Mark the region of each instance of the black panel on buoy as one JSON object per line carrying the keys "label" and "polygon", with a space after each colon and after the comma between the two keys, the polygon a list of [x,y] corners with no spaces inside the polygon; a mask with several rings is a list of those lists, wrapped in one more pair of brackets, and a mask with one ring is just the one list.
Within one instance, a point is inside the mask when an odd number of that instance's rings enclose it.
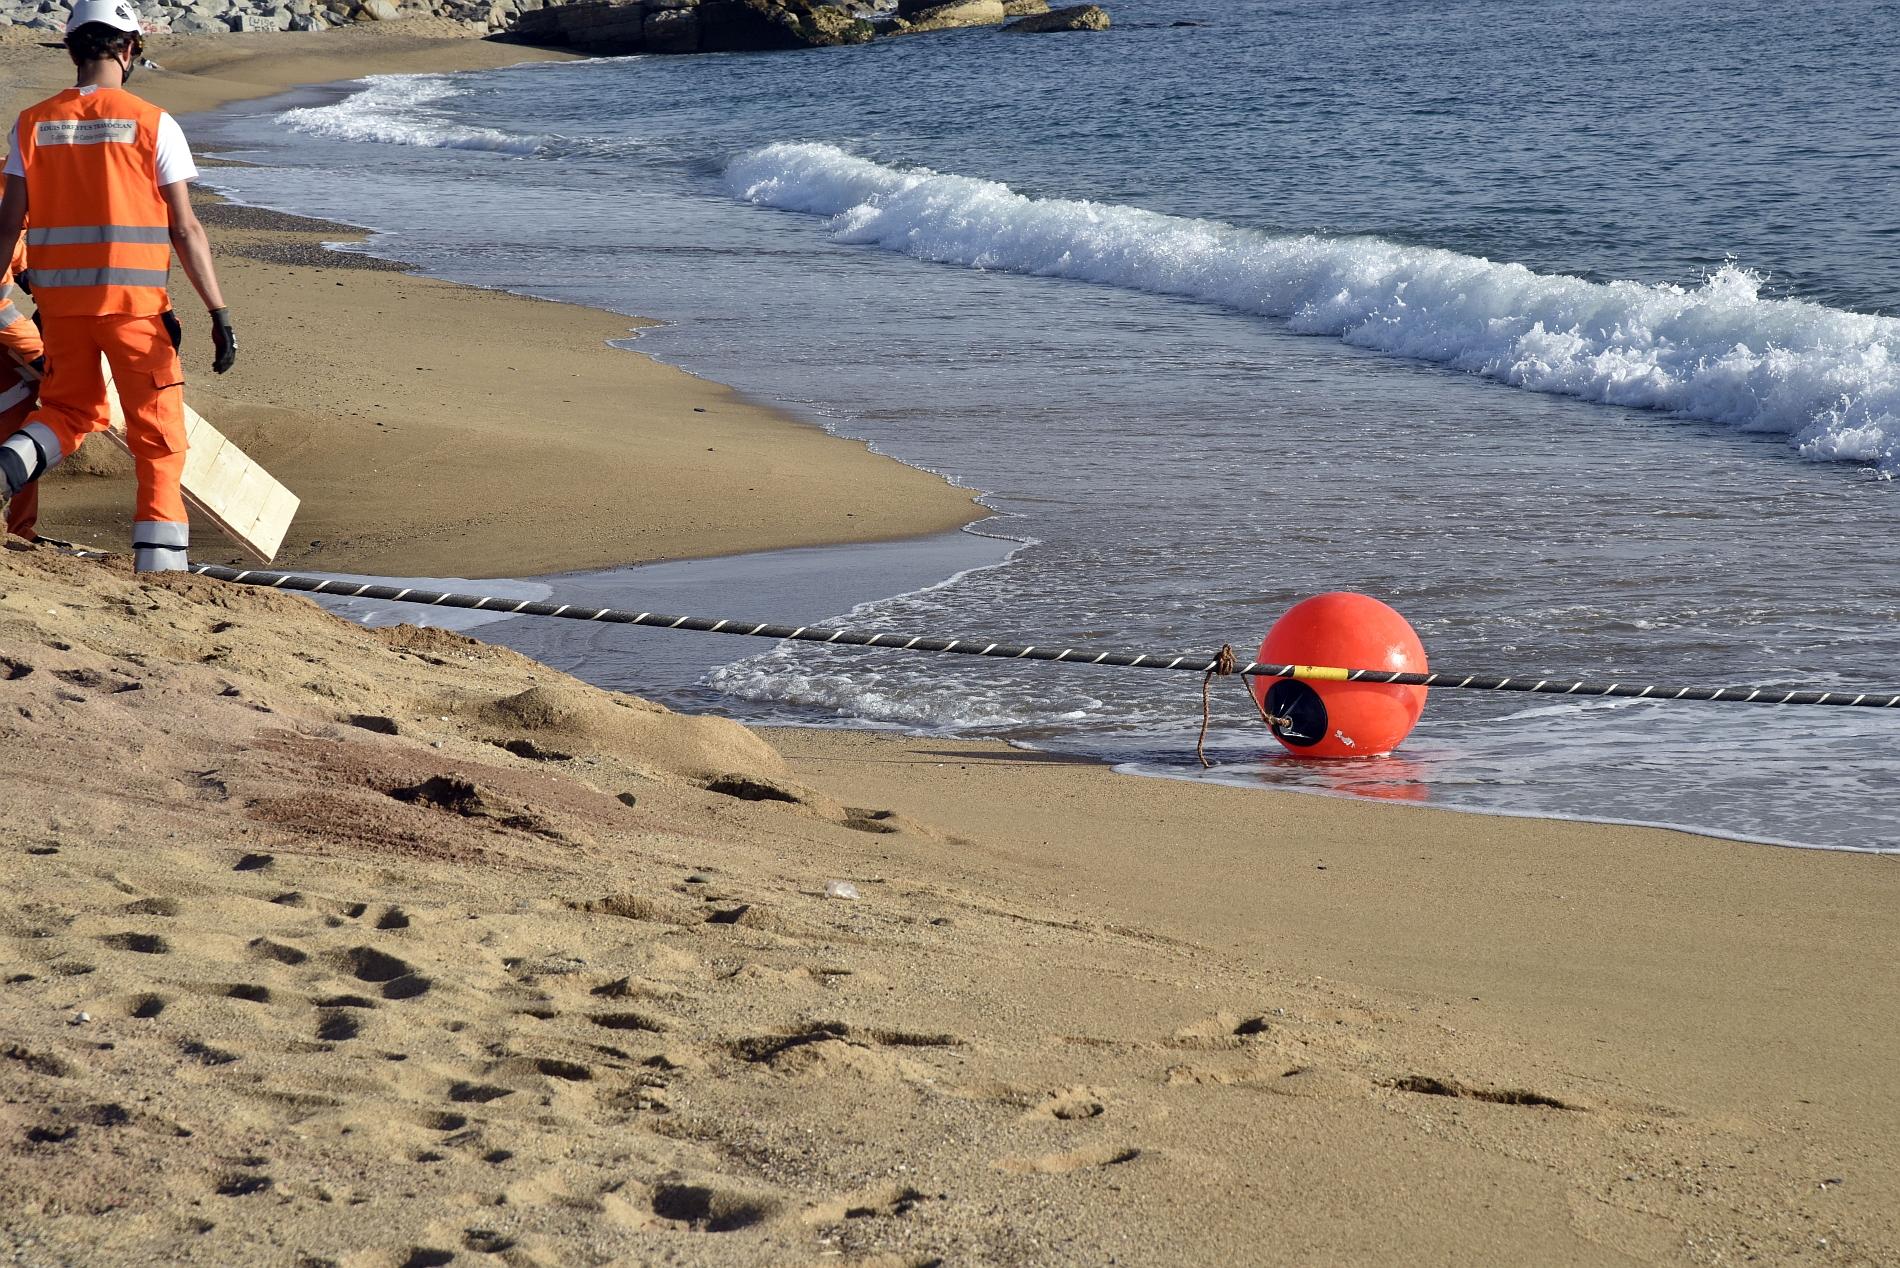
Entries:
{"label": "black panel on buoy", "polygon": [[1328,716],[1325,704],[1319,694],[1305,683],[1295,679],[1278,679],[1268,690],[1264,703],[1266,711],[1272,718],[1288,720],[1287,726],[1276,720],[1270,725],[1274,734],[1288,744],[1304,747],[1319,743],[1327,734]]}

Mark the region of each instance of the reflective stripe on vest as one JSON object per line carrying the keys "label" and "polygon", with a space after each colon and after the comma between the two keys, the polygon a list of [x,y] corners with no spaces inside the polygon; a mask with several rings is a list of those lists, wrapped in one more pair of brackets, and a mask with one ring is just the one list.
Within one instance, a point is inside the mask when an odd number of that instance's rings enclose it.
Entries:
{"label": "reflective stripe on vest", "polygon": [[[36,292],[79,287],[105,287],[109,286],[164,289],[169,277],[168,270],[147,270],[117,267],[101,267],[86,269],[32,270],[32,280]],[[41,300],[42,308],[47,306],[47,300]]]}
{"label": "reflective stripe on vest", "polygon": [[169,308],[166,288],[171,260],[169,206],[157,187],[157,132],[164,112],[120,88],[83,93],[71,88],[20,113],[18,128],[19,158],[28,186],[31,222],[27,236],[29,268],[42,312],[48,317],[125,315],[153,316]]}
{"label": "reflective stripe on vest", "polygon": [[97,225],[29,229],[25,237],[29,246],[46,246],[115,243],[170,244],[170,225],[147,226]]}
{"label": "reflective stripe on vest", "polygon": [[11,301],[0,303],[0,329],[5,329],[20,321],[25,320],[24,315]]}

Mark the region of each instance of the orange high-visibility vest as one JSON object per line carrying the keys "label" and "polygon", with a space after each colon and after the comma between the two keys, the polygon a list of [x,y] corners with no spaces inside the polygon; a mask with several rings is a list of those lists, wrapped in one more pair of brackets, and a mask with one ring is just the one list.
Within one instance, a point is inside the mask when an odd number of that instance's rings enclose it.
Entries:
{"label": "orange high-visibility vest", "polygon": [[29,275],[38,307],[47,316],[151,315],[170,310],[166,288],[170,263],[170,211],[156,186],[159,109],[122,89],[102,89],[86,94],[69,89],[20,113],[18,125],[19,150],[26,179],[31,226],[27,232]]}

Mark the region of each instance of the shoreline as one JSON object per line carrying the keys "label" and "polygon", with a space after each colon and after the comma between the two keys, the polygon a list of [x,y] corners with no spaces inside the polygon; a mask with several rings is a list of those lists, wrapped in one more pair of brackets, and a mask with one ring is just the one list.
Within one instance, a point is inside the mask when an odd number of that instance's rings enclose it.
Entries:
{"label": "shoreline", "polygon": [[[484,577],[542,575],[669,559],[717,557],[771,548],[903,539],[949,530],[990,516],[972,491],[624,346],[649,320],[417,275],[378,258],[325,251],[323,241],[362,241],[358,227],[226,203],[193,186],[243,346],[237,368],[222,380],[208,373],[209,350],[187,281],[174,272],[173,302],[184,317],[188,400],[304,501],[273,567],[337,572]],[[178,113],[369,74],[486,67],[568,55],[472,39],[450,22],[420,19],[319,33],[181,37],[151,50],[168,69],[133,88]],[[93,444],[48,476],[43,519],[47,534],[89,547],[122,545],[131,530],[130,462]],[[71,69],[61,50],[0,43],[0,66],[14,72],[10,106],[62,86]],[[199,526],[199,558],[249,563],[208,526]]]}

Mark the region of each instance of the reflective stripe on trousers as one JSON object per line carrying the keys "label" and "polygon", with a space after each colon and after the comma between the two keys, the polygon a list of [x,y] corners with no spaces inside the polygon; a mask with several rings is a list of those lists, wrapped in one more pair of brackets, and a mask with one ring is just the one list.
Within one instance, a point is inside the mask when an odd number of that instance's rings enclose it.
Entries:
{"label": "reflective stripe on trousers", "polygon": [[135,572],[150,572],[185,569],[188,565],[187,550],[189,539],[189,523],[154,521],[135,521],[133,533]]}
{"label": "reflective stripe on trousers", "polygon": [[54,246],[111,243],[168,244],[170,240],[169,225],[156,226],[96,225],[92,226],[69,226],[29,229],[26,236],[28,246]]}
{"label": "reflective stripe on trousers", "polygon": [[158,547],[183,549],[189,545],[189,524],[185,522],[139,520],[134,523],[133,541],[135,548]]}
{"label": "reflective stripe on trousers", "polygon": [[144,573],[170,571],[185,571],[188,567],[187,550],[178,548],[136,546],[134,550],[135,573]]}
{"label": "reflective stripe on trousers", "polygon": [[0,442],[0,480],[5,480],[6,496],[11,496],[55,466],[64,456],[58,437],[45,423],[33,421]]}
{"label": "reflective stripe on trousers", "polygon": [[101,286],[145,287],[163,289],[168,285],[169,271],[115,267],[69,269],[30,269],[30,279],[36,291],[54,289]]}

